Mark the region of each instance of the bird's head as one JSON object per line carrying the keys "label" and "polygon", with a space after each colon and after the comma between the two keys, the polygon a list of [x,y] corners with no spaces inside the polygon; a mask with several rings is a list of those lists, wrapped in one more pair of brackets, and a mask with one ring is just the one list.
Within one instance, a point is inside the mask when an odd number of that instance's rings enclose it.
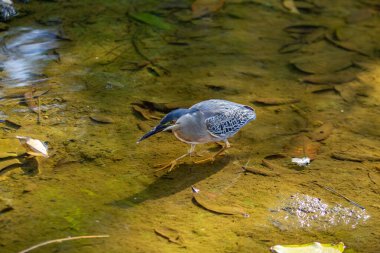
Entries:
{"label": "bird's head", "polygon": [[170,130],[172,126],[174,126],[177,120],[182,116],[188,113],[192,112],[192,110],[188,109],[184,109],[180,108],[172,111],[166,115],[162,118],[158,125],[141,137],[137,142],[138,143],[147,138],[155,134],[163,131]]}

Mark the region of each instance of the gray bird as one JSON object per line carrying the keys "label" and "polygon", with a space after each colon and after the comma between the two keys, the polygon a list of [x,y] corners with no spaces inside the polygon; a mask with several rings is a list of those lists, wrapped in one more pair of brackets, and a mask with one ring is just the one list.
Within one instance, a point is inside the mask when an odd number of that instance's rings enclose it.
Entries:
{"label": "gray bird", "polygon": [[197,144],[223,141],[225,144],[221,150],[211,157],[198,162],[212,161],[225,150],[230,147],[228,139],[234,135],[245,125],[249,122],[256,119],[256,115],[255,111],[252,107],[224,100],[212,99],[197,103],[188,109],[177,109],[172,111],[162,118],[158,125],[139,139],[137,143],[159,132],[171,130],[177,139],[183,142],[190,144],[191,146],[188,152],[165,165],[161,169],[169,168],[168,173],[172,170],[180,159],[193,154]]}

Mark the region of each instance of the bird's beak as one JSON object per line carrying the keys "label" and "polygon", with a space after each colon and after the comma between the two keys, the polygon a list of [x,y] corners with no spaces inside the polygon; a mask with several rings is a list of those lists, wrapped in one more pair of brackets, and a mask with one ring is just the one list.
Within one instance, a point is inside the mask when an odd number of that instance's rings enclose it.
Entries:
{"label": "bird's beak", "polygon": [[167,126],[161,125],[157,125],[157,126],[152,129],[152,130],[148,132],[140,138],[137,142],[138,143],[139,143],[143,140],[148,138],[153,135],[163,131],[167,128]]}

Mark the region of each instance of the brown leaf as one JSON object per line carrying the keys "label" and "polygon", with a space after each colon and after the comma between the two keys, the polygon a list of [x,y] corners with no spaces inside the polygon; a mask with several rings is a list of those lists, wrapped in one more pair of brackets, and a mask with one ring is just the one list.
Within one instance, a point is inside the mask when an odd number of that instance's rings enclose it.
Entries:
{"label": "brown leaf", "polygon": [[241,207],[232,206],[231,204],[223,204],[219,203],[218,198],[214,195],[205,191],[200,191],[198,190],[197,192],[193,191],[193,198],[197,204],[204,208],[205,209],[211,211],[215,213],[229,215],[242,215],[245,217],[249,216],[248,215]]}
{"label": "brown leaf", "polygon": [[308,157],[312,160],[314,160],[317,156],[320,146],[319,142],[315,142],[308,138],[308,137],[304,135],[300,135],[291,139],[289,144],[285,146],[284,150],[289,156],[294,157]]}
{"label": "brown leaf", "polygon": [[90,117],[90,119],[97,123],[108,124],[115,122],[110,118],[106,116],[99,114],[92,114],[88,117]]}
{"label": "brown leaf", "polygon": [[319,141],[327,139],[331,134],[333,130],[333,124],[328,122],[327,122],[313,131],[311,135],[311,139],[314,141]]}
{"label": "brown leaf", "polygon": [[306,34],[311,33],[316,30],[321,28],[325,28],[324,26],[313,24],[297,24],[299,25],[294,25],[283,28],[285,29],[283,30],[289,33]]}
{"label": "brown leaf", "polygon": [[175,243],[181,245],[183,245],[184,241],[182,237],[177,230],[167,227],[162,226],[154,229],[154,232],[158,235],[166,239],[170,242]]}
{"label": "brown leaf", "polygon": [[301,81],[309,83],[318,84],[340,84],[350,82],[356,79],[356,74],[354,71],[350,70],[344,70],[346,71],[341,71],[333,73],[323,74],[318,74],[310,75],[300,78]]}
{"label": "brown leaf", "polygon": [[211,13],[219,11],[223,6],[224,4],[224,0],[197,0],[193,2],[192,7],[192,14],[193,18],[199,18],[207,15]]}
{"label": "brown leaf", "polygon": [[287,98],[256,98],[253,102],[258,104],[271,105],[278,105],[289,104],[301,102],[300,101],[299,99]]}
{"label": "brown leaf", "polygon": [[331,73],[348,68],[348,67],[352,66],[353,63],[351,59],[353,55],[349,53],[337,52],[327,52],[325,53],[321,53],[313,55],[304,56],[291,60],[291,63],[298,69],[304,72],[314,74],[320,74]]}

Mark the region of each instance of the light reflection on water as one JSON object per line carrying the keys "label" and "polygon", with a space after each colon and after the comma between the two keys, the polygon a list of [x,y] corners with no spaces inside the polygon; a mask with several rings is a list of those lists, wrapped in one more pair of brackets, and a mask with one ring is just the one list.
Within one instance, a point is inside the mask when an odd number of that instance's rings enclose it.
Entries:
{"label": "light reflection on water", "polygon": [[274,213],[274,224],[284,229],[299,228],[309,228],[326,229],[341,225],[355,228],[360,223],[366,222],[370,217],[370,216],[365,209],[361,209],[354,206],[344,206],[340,204],[332,204],[323,201],[319,198],[297,193],[283,203]]}
{"label": "light reflection on water", "polygon": [[42,70],[46,63],[52,60],[55,60],[59,57],[51,52],[58,47],[57,37],[53,30],[45,29],[38,29],[26,27],[18,27],[5,32],[1,33],[0,40],[1,45],[0,52],[0,67],[3,72],[2,84],[7,86],[14,87],[26,86],[46,80],[42,74]]}

